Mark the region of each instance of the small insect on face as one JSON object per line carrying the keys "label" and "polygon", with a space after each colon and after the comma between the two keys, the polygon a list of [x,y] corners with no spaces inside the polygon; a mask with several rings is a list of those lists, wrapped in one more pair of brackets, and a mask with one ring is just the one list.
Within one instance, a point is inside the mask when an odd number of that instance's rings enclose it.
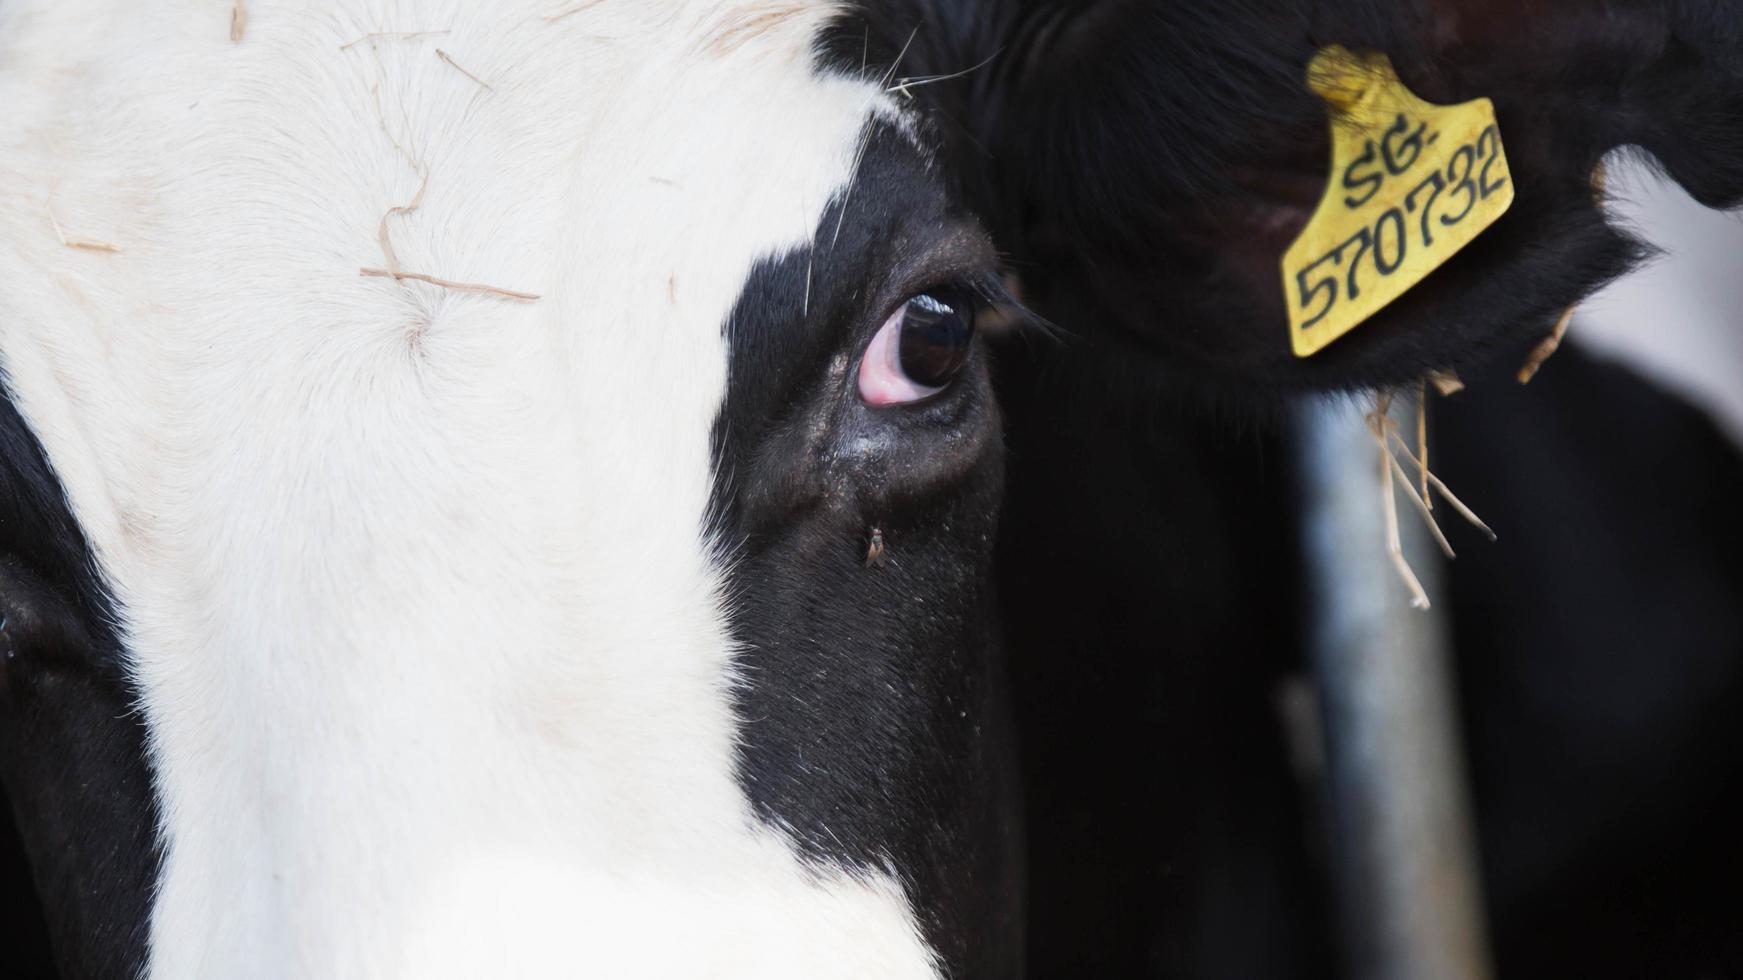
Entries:
{"label": "small insect on face", "polygon": [[886,550],[883,532],[878,528],[873,527],[869,533],[865,564],[866,568],[884,568],[887,563]]}

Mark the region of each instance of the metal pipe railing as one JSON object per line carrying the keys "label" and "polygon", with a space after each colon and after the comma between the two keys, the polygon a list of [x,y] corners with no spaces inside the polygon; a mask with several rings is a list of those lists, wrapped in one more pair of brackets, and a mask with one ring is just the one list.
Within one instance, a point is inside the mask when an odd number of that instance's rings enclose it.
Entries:
{"label": "metal pipe railing", "polygon": [[[1307,566],[1311,657],[1324,728],[1325,788],[1346,973],[1350,980],[1487,980],[1491,976],[1451,675],[1448,626],[1440,609],[1414,610],[1387,552],[1380,451],[1360,409],[1348,402],[1315,401],[1303,406],[1301,431],[1305,558]],[[1439,599],[1440,556],[1432,551],[1422,526],[1402,503],[1400,527],[1407,557],[1432,599]]]}

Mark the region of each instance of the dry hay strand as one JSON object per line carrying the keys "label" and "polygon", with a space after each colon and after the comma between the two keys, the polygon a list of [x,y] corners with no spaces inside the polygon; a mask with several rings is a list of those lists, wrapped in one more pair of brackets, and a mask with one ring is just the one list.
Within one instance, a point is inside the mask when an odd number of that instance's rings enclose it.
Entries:
{"label": "dry hay strand", "polygon": [[397,281],[410,280],[422,282],[455,291],[489,295],[529,302],[538,300],[540,295],[483,284],[467,283],[448,280],[421,273],[402,271],[395,272],[385,269],[364,267],[359,270],[362,277],[389,278]]}
{"label": "dry hay strand", "polygon": [[449,30],[438,30],[406,31],[392,31],[372,32],[339,46],[339,51],[347,50],[359,44],[367,42],[373,45],[379,41],[390,40],[410,39],[431,36],[438,36],[450,34]]}
{"label": "dry hay strand", "polygon": [[1426,376],[1427,381],[1432,385],[1441,397],[1449,397],[1463,391],[1466,386],[1451,367],[1439,370],[1428,372]]}
{"label": "dry hay strand", "polygon": [[389,130],[380,98],[380,82],[378,81],[371,86],[371,92],[378,119],[378,123],[381,130],[390,143],[416,172],[424,175],[425,169],[417,159]]}
{"label": "dry hay strand", "polygon": [[1396,504],[1393,473],[1396,463],[1382,445],[1382,457],[1394,466],[1388,466],[1383,461],[1381,470],[1383,503],[1382,510],[1384,516],[1388,553],[1395,570],[1410,592],[1412,608],[1423,610],[1431,608],[1429,597],[1403,554]]}
{"label": "dry hay strand", "polygon": [[[1517,381],[1521,384],[1528,384],[1544,364],[1559,348],[1564,339],[1577,307],[1577,303],[1568,307],[1561,315],[1551,332],[1535,346],[1517,373]],[[1604,165],[1601,160],[1594,169],[1590,181],[1594,203],[1601,207],[1604,203],[1607,178]]]}
{"label": "dry hay strand", "polygon": [[[1377,428],[1373,433],[1382,451],[1382,459],[1396,477],[1408,498],[1425,520],[1437,545],[1448,558],[1456,558],[1456,554],[1440,528],[1432,513],[1431,506],[1426,497],[1418,492],[1409,475],[1391,452],[1386,451],[1385,437]],[[1395,513],[1395,497],[1391,508]]]}
{"label": "dry hay strand", "polygon": [[390,142],[421,177],[420,187],[411,201],[405,205],[390,207],[383,215],[378,225],[378,238],[387,268],[362,267],[359,274],[365,277],[388,278],[396,281],[413,280],[456,291],[489,295],[529,302],[539,300],[539,295],[485,284],[458,282],[422,273],[403,271],[393,249],[387,223],[394,214],[406,214],[420,209],[429,183],[431,172],[389,132],[380,100],[378,83],[371,88],[381,129]]}
{"label": "dry hay strand", "polygon": [[813,8],[810,4],[796,0],[777,0],[771,2],[735,9],[729,18],[711,32],[703,47],[708,54],[724,57],[753,42],[772,33],[789,20],[807,13]]}
{"label": "dry hay strand", "polygon": [[[1367,423],[1381,456],[1382,511],[1386,529],[1388,555],[1396,571],[1410,593],[1412,608],[1430,609],[1428,596],[1403,553],[1396,503],[1397,490],[1400,486],[1425,522],[1438,547],[1450,559],[1457,556],[1433,514],[1431,488],[1457,513],[1493,541],[1498,539],[1493,530],[1468,507],[1428,468],[1426,432],[1426,384],[1418,387],[1417,440],[1421,456],[1412,451],[1389,416],[1393,396],[1388,392],[1377,397],[1375,407],[1367,416]],[[1415,469],[1415,481],[1399,459],[1399,455]]]}
{"label": "dry hay strand", "polygon": [[1577,308],[1577,304],[1567,308],[1562,314],[1549,335],[1543,338],[1528,356],[1526,361],[1518,371],[1517,380],[1521,385],[1529,383],[1543,365],[1559,348],[1566,334],[1572,318]]}
{"label": "dry hay strand", "polygon": [[390,207],[383,215],[378,225],[378,238],[389,272],[397,277],[401,269],[397,257],[392,247],[388,227],[389,218],[396,214],[408,214],[416,210],[421,206],[429,181],[429,174],[425,172],[418,190],[411,201],[406,205]]}
{"label": "dry hay strand", "polygon": [[584,0],[578,3],[554,12],[544,15],[543,19],[548,22],[554,22],[593,7],[603,0]]}
{"label": "dry hay strand", "polygon": [[1419,380],[1417,391],[1416,438],[1419,455],[1420,496],[1430,510],[1434,509],[1429,490],[1428,452],[1426,412],[1427,401],[1426,397],[1427,379]]}
{"label": "dry hay strand", "polygon": [[232,43],[239,43],[243,36],[247,19],[247,13],[244,0],[234,0],[231,13],[229,38]]}
{"label": "dry hay strand", "polygon": [[1429,597],[1404,555],[1397,512],[1394,472],[1398,468],[1396,461],[1387,450],[1384,435],[1392,400],[1390,392],[1377,396],[1375,407],[1367,416],[1368,425],[1378,444],[1381,457],[1380,470],[1382,490],[1381,501],[1388,556],[1397,574],[1410,593],[1412,608],[1423,610],[1431,608]]}
{"label": "dry hay strand", "polygon": [[45,200],[45,212],[60,244],[65,247],[83,250],[107,253],[121,253],[120,247],[108,242],[86,239],[69,238],[60,223],[53,207],[53,199],[58,187],[58,177],[51,185],[48,196]]}
{"label": "dry hay strand", "polygon": [[[1428,479],[1431,486],[1461,517],[1484,534],[1492,542],[1498,540],[1496,533],[1452,492],[1434,473],[1428,472]],[[1403,454],[1407,461],[1414,463],[1418,461],[1394,430],[1388,433],[1391,442],[1395,450]]]}
{"label": "dry hay strand", "polygon": [[484,89],[494,92],[493,86],[459,65],[451,56],[438,47],[435,52],[438,58]]}
{"label": "dry hay strand", "polygon": [[1392,470],[1388,468],[1382,470],[1382,477],[1388,553],[1396,571],[1410,592],[1412,608],[1426,611],[1431,608],[1431,603],[1420,581],[1415,575],[1403,553],[1394,493],[1394,480]]}

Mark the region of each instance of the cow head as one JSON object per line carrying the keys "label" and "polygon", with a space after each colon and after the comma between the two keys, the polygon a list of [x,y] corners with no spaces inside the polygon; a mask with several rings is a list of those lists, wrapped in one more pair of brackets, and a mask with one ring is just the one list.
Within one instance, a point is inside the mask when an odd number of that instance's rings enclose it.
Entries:
{"label": "cow head", "polygon": [[[206,4],[90,12],[29,0],[1,6],[0,362],[8,398],[0,422],[0,767],[64,968],[74,975],[409,975],[770,973],[795,976],[1015,975],[1022,950],[1017,811],[991,574],[1005,466],[990,349],[973,328],[1014,266],[1035,302],[1086,350],[1106,397],[1141,402],[1167,386],[1232,393],[1398,381],[1528,332],[1638,254],[1595,210],[1583,182],[1603,143],[1638,138],[1712,202],[1733,202],[1743,181],[1670,119],[1735,134],[1736,89],[1686,33],[1701,11],[1618,4],[1656,32],[1593,71],[1596,86],[1639,81],[1638,104],[1530,103],[1543,77],[1483,53],[1512,50],[1448,11],[1348,13],[1278,0],[1237,4],[837,8],[806,3],[403,5],[392,15],[251,3],[234,42]],[[1324,40],[1422,53],[1417,87],[1430,98],[1489,93],[1521,128],[1521,209],[1434,283],[1314,363],[1288,359],[1274,268],[1323,153],[1323,113],[1298,83],[1307,56]],[[1543,69],[1590,65],[1593,52],[1570,42]]]}
{"label": "cow head", "polygon": [[[689,976],[740,961],[803,977],[864,970],[918,976],[1016,912],[987,569],[1000,492],[999,422],[973,320],[997,284],[990,241],[950,199],[912,116],[874,81],[820,70],[814,52],[832,10],[804,4],[601,7],[569,14],[530,3],[514,10],[406,9],[390,21],[258,6],[235,46],[193,5],[145,17],[117,8],[101,33],[62,10],[8,7],[0,22],[11,117],[5,140],[5,534],[5,778],[66,968],[113,976],[142,961],[154,976],[288,974],[496,975],[505,970]],[[538,300],[358,274],[385,267],[539,296]]]}

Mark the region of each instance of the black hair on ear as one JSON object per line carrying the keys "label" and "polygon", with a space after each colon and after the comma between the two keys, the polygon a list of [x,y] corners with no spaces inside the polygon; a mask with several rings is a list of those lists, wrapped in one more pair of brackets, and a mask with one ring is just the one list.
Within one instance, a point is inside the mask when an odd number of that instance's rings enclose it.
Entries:
{"label": "black hair on ear", "polygon": [[[874,0],[844,18],[828,44],[836,64],[883,77],[927,119],[961,197],[975,209],[1025,282],[1025,301],[1071,334],[1090,335],[1138,396],[1157,386],[1249,402],[1303,389],[1375,387],[1411,381],[1430,369],[1465,366],[1550,329],[1562,312],[1652,253],[1650,247],[1609,224],[1591,184],[1595,167],[1616,146],[1638,145],[1703,204],[1729,208],[1743,202],[1743,5],[1721,0],[1102,0],[1093,2]],[[1511,211],[1466,249],[1381,313],[1309,360],[1290,351],[1279,262],[1322,193],[1329,159],[1326,110],[1304,84],[1305,65],[1318,49],[1330,43],[1387,53],[1414,92],[1446,104],[1487,95],[1496,106],[1518,197]]]}

